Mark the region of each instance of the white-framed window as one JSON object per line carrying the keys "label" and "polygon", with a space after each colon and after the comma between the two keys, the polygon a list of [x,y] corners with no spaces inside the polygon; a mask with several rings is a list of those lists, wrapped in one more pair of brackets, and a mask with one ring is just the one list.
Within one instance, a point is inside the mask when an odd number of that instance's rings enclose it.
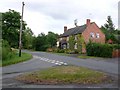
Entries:
{"label": "white-framed window", "polygon": [[74,48],[75,49],[77,49],[77,43],[75,43]]}
{"label": "white-framed window", "polygon": [[77,35],[75,35],[75,39],[77,42]]}
{"label": "white-framed window", "polygon": [[69,41],[69,35],[67,38],[67,41]]}
{"label": "white-framed window", "polygon": [[99,38],[100,36],[100,34],[98,33],[96,33],[96,38]]}
{"label": "white-framed window", "polygon": [[94,38],[95,36],[93,32],[91,32],[90,35],[90,37]]}
{"label": "white-framed window", "polygon": [[59,47],[59,41],[57,41],[57,47]]}
{"label": "white-framed window", "polygon": [[67,49],[69,49],[69,43],[67,43]]}

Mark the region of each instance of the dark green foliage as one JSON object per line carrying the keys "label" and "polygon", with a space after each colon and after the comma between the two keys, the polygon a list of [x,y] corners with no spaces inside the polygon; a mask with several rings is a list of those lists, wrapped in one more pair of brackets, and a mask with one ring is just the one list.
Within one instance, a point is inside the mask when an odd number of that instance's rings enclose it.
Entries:
{"label": "dark green foliage", "polygon": [[48,34],[46,36],[47,41],[51,48],[55,46],[57,41],[58,36],[59,35],[52,32],[48,32]]}
{"label": "dark green foliage", "polygon": [[72,50],[74,50],[75,40],[74,36],[70,35],[72,36],[69,36],[69,42],[68,40],[69,45],[69,49]]}
{"label": "dark green foliage", "polygon": [[[2,37],[3,39],[8,41],[9,45],[12,47],[16,47],[17,48],[18,47],[19,37],[20,22],[21,17],[19,12],[17,12],[13,10],[9,9],[9,11],[4,13],[2,13]],[[23,30],[24,30],[26,25],[24,21],[23,22]]]}
{"label": "dark green foliage", "polygon": [[13,57],[14,52],[12,52],[9,45],[7,41],[3,40],[2,41],[2,60],[7,60]]}
{"label": "dark green foliage", "polygon": [[58,48],[53,51],[56,53],[65,53],[65,50],[64,49],[60,49]]}
{"label": "dark green foliage", "polygon": [[114,44],[113,47],[113,49],[120,49],[120,44]]}
{"label": "dark green foliage", "polygon": [[86,47],[87,51],[87,55],[90,56],[104,57],[112,57],[113,45],[107,44],[91,43],[88,43]]}
{"label": "dark green foliage", "polygon": [[57,40],[58,35],[53,33],[54,32],[48,32],[48,34],[46,35],[43,33],[40,34],[36,37],[34,37],[33,42],[33,48],[38,51],[45,51],[49,48],[51,48],[55,47]]}
{"label": "dark green foliage", "polygon": [[33,37],[34,39],[32,30],[28,27],[27,26],[26,30],[23,31],[22,36],[22,40],[23,48],[28,49],[32,49]]}
{"label": "dark green foliage", "polygon": [[42,33],[37,36],[39,37],[36,37],[33,43],[35,45],[33,45],[36,51],[45,51],[48,47],[46,44],[46,35]]}
{"label": "dark green foliage", "polygon": [[104,24],[105,30],[106,28],[109,32],[113,32],[115,29],[115,27],[112,20],[111,16],[108,16],[106,21],[108,22]]}
{"label": "dark green foliage", "polygon": [[106,38],[106,43],[110,38],[113,42],[114,43],[118,43],[118,41],[114,33],[115,32],[110,32],[102,26],[101,29],[103,33],[104,33]]}
{"label": "dark green foliage", "polygon": [[101,29],[105,35],[106,37],[106,43],[110,38],[113,42],[114,43],[120,43],[116,36],[116,35],[120,35],[120,30],[116,30],[118,29],[115,30],[115,26],[114,26],[111,16],[108,16],[106,21],[108,22],[104,24],[105,25],[101,27]]}

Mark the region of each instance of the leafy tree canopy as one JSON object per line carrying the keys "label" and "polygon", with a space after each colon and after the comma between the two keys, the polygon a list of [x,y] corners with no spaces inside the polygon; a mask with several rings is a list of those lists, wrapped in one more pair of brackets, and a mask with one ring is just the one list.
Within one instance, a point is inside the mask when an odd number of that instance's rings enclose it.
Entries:
{"label": "leafy tree canopy", "polygon": [[[20,23],[21,17],[19,12],[9,9],[9,11],[4,13],[2,13],[2,37],[3,39],[8,41],[10,45],[10,46],[14,47],[18,46],[19,36]],[[23,30],[25,30],[26,23],[23,21]]]}

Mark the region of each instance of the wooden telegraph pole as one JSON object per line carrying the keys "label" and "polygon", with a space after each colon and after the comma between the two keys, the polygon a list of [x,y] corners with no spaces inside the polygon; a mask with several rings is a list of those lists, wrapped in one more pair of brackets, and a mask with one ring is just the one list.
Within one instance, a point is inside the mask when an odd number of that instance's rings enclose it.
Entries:
{"label": "wooden telegraph pole", "polygon": [[23,22],[23,18],[24,6],[25,5],[23,1],[22,3],[22,12],[21,21],[20,30],[19,43],[19,57],[21,57],[21,50],[22,44],[21,40],[22,36]]}

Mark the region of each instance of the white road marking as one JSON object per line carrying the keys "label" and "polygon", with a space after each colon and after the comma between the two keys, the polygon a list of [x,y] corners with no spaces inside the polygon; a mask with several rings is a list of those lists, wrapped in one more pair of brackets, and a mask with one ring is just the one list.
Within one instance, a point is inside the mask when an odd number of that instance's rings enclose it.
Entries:
{"label": "white road marking", "polygon": [[54,63],[58,65],[60,63]]}
{"label": "white road marking", "polygon": [[64,62],[59,62],[62,64],[64,64]]}
{"label": "white road marking", "polygon": [[[67,63],[55,60],[52,60],[47,58],[35,56],[32,57],[38,58],[43,61],[44,61],[58,65],[69,65]],[[26,63],[25,61],[24,63]]]}
{"label": "white road marking", "polygon": [[55,61],[50,62],[53,63],[55,63]]}
{"label": "white road marking", "polygon": [[60,65],[62,64],[57,64]]}
{"label": "white road marking", "polygon": [[64,63],[64,65],[69,65],[66,63]]}

